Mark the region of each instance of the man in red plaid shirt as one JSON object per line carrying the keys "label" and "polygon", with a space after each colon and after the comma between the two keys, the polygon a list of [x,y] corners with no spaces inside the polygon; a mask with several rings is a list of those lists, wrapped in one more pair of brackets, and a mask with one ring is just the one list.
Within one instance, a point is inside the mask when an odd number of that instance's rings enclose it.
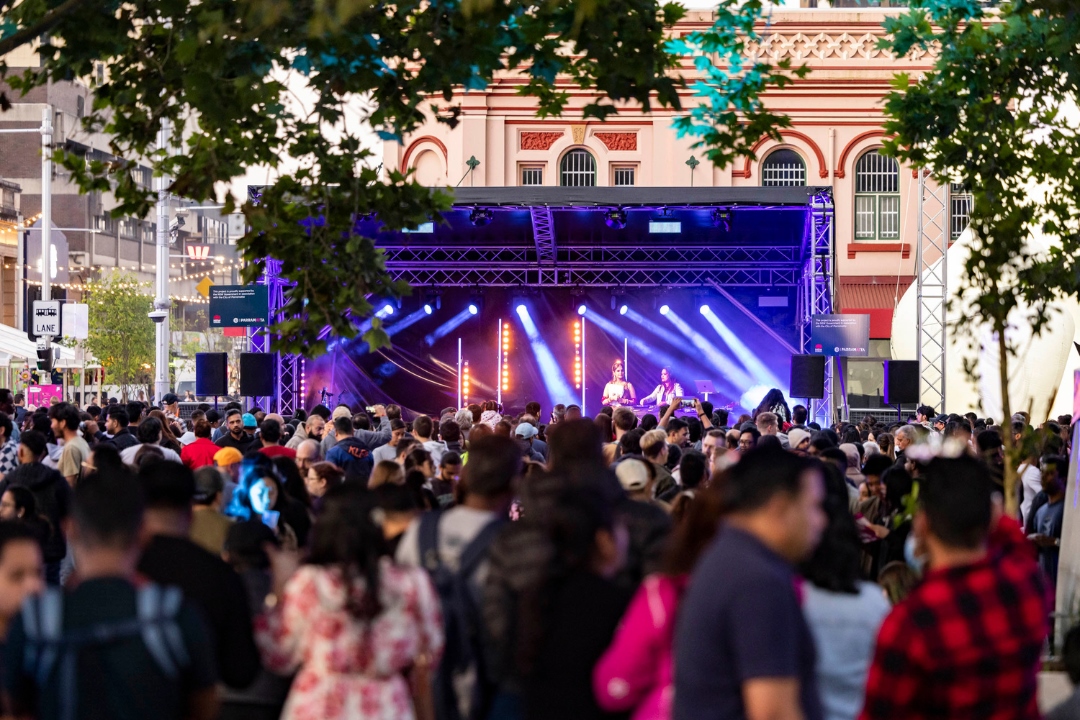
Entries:
{"label": "man in red plaid shirt", "polygon": [[928,571],[921,585],[888,616],[879,633],[861,720],[939,718],[951,720],[1039,720],[1036,691],[1041,649],[1047,635],[1050,607],[1047,585],[1033,551],[1016,522],[992,511],[990,472],[982,462],[970,457],[932,459],[919,483],[921,506],[913,520],[913,533],[928,557]]}

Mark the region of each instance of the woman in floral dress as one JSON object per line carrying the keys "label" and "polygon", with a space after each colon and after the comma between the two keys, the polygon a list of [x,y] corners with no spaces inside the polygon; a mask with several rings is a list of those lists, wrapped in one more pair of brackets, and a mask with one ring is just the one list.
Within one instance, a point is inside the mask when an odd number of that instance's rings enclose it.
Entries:
{"label": "woman in floral dress", "polygon": [[415,717],[407,672],[415,666],[434,667],[444,644],[439,600],[424,569],[399,567],[383,554],[383,533],[372,517],[375,506],[358,486],[338,486],[325,496],[324,510],[315,526],[308,563],[298,568],[295,554],[273,553],[275,593],[267,599],[267,610],[256,621],[256,639],[267,669],[280,673],[298,672],[283,710],[282,720],[308,720],[361,719],[410,720]]}

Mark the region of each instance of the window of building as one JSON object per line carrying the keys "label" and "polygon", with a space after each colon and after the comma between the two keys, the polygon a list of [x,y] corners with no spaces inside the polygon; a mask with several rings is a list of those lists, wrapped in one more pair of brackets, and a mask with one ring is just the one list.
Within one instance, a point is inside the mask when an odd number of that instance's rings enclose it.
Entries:
{"label": "window of building", "polygon": [[562,159],[560,169],[560,184],[564,186],[575,187],[596,186],[596,163],[594,157],[586,150],[578,149],[568,152]]}
{"label": "window of building", "polygon": [[521,186],[543,186],[543,167],[537,166],[521,168]]}
{"label": "window of building", "polygon": [[131,218],[126,218],[119,221],[119,232],[122,237],[129,238],[137,238],[138,234],[137,234],[139,222],[138,220]]}
{"label": "window of building", "polygon": [[762,164],[761,173],[761,186],[806,186],[806,166],[801,156],[795,151],[788,149],[780,149],[770,154]]}
{"label": "window of building", "polygon": [[614,186],[634,186],[636,183],[636,168],[632,166],[624,166],[622,167],[615,167],[613,172],[614,178]]}
{"label": "window of building", "polygon": [[894,240],[899,238],[900,228],[899,168],[895,159],[887,157],[876,150],[865,153],[859,158],[855,170],[855,240]]}
{"label": "window of building", "polygon": [[956,241],[968,226],[970,219],[970,214],[973,200],[971,194],[962,184],[952,183],[950,187],[950,239]]}

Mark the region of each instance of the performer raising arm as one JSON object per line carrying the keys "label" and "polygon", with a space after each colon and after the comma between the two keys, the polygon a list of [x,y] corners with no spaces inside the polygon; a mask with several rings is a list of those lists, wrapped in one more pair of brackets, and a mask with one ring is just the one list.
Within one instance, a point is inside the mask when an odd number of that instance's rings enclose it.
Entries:
{"label": "performer raising arm", "polygon": [[603,406],[609,406],[613,405],[617,406],[628,404],[632,405],[636,403],[636,393],[632,384],[626,381],[624,377],[624,366],[622,360],[616,359],[612,366],[612,379],[605,387],[603,395]]}

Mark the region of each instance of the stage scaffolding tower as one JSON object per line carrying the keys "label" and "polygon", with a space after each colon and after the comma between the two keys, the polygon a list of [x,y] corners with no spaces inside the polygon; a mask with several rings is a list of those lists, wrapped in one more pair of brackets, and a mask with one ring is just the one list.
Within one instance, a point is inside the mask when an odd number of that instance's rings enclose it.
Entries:
{"label": "stage scaffolding tower", "polygon": [[946,390],[945,384],[947,328],[946,312],[948,299],[947,284],[947,254],[950,230],[949,213],[949,182],[929,183],[926,172],[919,172],[919,188],[916,273],[917,291],[917,347],[920,377],[920,404],[930,405],[939,413],[945,412]]}
{"label": "stage scaffolding tower", "polygon": [[[832,314],[834,305],[835,286],[834,209],[831,191],[825,188],[813,197],[810,204],[809,225],[809,247],[802,276],[800,297],[803,350],[804,354],[812,354],[810,331],[813,315]],[[840,365],[839,358],[826,358],[824,380],[824,398],[812,399],[808,409],[810,418],[819,422],[824,426],[832,424],[837,419],[833,417],[833,381]]]}

